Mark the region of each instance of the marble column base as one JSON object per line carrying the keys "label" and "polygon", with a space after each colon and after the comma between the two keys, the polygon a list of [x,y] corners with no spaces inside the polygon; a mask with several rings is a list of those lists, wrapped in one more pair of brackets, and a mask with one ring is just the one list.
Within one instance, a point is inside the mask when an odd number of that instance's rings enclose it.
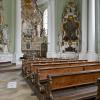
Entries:
{"label": "marble column base", "polygon": [[47,58],[57,58],[57,53],[55,52],[47,52]]}
{"label": "marble column base", "polygon": [[79,59],[79,54],[74,52],[67,52],[63,53],[59,53],[58,56],[59,58],[66,59]]}
{"label": "marble column base", "polygon": [[98,61],[98,57],[96,53],[92,52],[88,52],[87,55],[87,60],[90,61]]}
{"label": "marble column base", "polygon": [[0,53],[0,62],[10,62],[8,61],[12,62],[13,56],[13,54],[9,53]]}
{"label": "marble column base", "polygon": [[79,55],[79,60],[87,60],[87,54],[85,52],[81,52]]}
{"label": "marble column base", "polygon": [[17,55],[16,53],[16,65],[18,65],[22,64],[22,60],[19,58],[24,56],[23,55],[22,53],[18,53]]}
{"label": "marble column base", "polygon": [[47,54],[47,58],[56,58],[69,59],[79,59],[79,54],[74,52],[66,52],[64,53],[60,52],[54,53],[56,52],[48,52]]}
{"label": "marble column base", "polygon": [[19,58],[23,56],[23,53],[17,54],[15,54],[17,53],[13,54],[13,58],[12,62],[16,64],[17,65],[18,65],[22,64],[22,60]]}

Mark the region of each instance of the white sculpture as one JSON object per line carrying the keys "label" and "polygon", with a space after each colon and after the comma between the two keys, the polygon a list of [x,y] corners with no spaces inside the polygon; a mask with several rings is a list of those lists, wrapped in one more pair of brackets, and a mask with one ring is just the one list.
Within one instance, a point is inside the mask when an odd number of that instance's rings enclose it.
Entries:
{"label": "white sculpture", "polygon": [[4,44],[3,48],[3,52],[6,53],[8,52],[8,25],[5,25],[3,29],[3,46]]}

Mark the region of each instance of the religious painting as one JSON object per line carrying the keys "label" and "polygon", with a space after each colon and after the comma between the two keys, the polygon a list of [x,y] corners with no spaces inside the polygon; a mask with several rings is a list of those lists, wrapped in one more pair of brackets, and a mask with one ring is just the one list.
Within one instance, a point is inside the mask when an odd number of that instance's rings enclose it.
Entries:
{"label": "religious painting", "polygon": [[80,28],[79,12],[77,8],[78,8],[74,0],[69,0],[67,3],[67,4],[64,9],[62,17],[62,28],[63,36],[62,34],[63,44],[66,45],[65,51],[76,52],[77,52],[77,47],[79,43]]}

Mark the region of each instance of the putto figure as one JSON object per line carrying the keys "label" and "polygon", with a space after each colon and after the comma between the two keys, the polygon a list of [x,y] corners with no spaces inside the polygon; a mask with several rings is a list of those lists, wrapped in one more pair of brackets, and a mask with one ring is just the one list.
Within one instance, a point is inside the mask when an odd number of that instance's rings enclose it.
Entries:
{"label": "putto figure", "polygon": [[8,40],[9,42],[8,37],[8,25],[4,25],[2,32],[3,34],[3,52],[6,53],[8,52]]}

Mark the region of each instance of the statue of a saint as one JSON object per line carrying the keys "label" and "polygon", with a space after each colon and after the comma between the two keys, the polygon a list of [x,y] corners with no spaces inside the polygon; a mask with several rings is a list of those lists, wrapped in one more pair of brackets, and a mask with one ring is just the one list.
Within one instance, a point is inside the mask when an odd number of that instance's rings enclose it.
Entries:
{"label": "statue of a saint", "polygon": [[8,25],[5,25],[2,31],[3,33],[3,46],[4,44],[3,52],[6,53],[8,52]]}
{"label": "statue of a saint", "polygon": [[4,44],[8,44],[8,25],[5,25],[3,29],[3,42]]}

